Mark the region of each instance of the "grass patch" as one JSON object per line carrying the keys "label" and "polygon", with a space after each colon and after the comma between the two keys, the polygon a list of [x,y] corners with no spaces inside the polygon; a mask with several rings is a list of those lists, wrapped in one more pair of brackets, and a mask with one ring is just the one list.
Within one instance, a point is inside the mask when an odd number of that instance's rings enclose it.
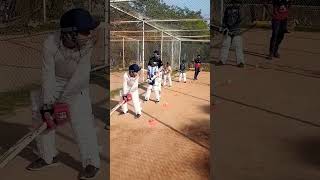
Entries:
{"label": "grass patch", "polygon": [[30,85],[14,91],[1,92],[0,95],[0,100],[1,98],[0,105],[0,115],[3,115],[14,114],[16,109],[20,107],[24,107],[29,105],[30,103],[30,91],[35,89],[39,87],[39,85],[31,84],[33,85]]}

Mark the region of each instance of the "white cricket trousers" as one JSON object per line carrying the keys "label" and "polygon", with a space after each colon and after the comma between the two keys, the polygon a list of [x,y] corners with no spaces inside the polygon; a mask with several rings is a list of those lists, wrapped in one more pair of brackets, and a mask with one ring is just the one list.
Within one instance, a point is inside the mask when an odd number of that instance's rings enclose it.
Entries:
{"label": "white cricket trousers", "polygon": [[220,54],[220,59],[225,65],[226,63],[229,55],[229,51],[232,44],[233,45],[235,49],[236,55],[237,64],[244,63],[244,55],[243,50],[242,37],[239,35],[232,37],[228,35],[225,35],[224,37],[222,46]]}
{"label": "white cricket trousers", "polygon": [[161,96],[162,85],[162,81],[163,75],[161,71],[159,77],[161,78],[157,78],[156,81],[158,80],[158,84],[159,88],[158,87],[159,93],[160,98]]}
{"label": "white cricket trousers", "polygon": [[165,87],[167,83],[167,79],[169,83],[169,86],[172,86],[172,82],[171,75],[169,74],[165,75],[167,74],[164,75],[164,80],[163,84]]}
{"label": "white cricket trousers", "polygon": [[[132,101],[135,111],[136,115],[139,114],[141,115],[141,110],[142,112],[141,104],[139,103],[141,103],[139,99],[139,95],[138,90],[137,91],[131,92],[132,97]],[[127,104],[129,103],[124,103],[121,107],[123,112],[126,113],[128,112],[128,106]],[[122,91],[120,91],[120,96],[122,99]]]}
{"label": "white cricket trousers", "polygon": [[[80,150],[80,155],[83,168],[90,164],[98,168],[100,167],[99,149],[96,131],[89,94],[89,89],[84,89],[69,102],[70,113],[71,119],[71,125]],[[53,158],[57,155],[57,151],[55,145],[55,130],[51,130],[44,132],[36,138],[36,142],[38,150],[39,156],[43,159],[48,163],[52,163]],[[39,111],[42,104],[40,100],[41,99],[41,95],[40,91],[36,91],[31,93],[32,106],[33,116],[33,122],[35,126],[42,122],[41,115]],[[57,83],[59,87],[64,87],[65,82],[62,84],[58,82]],[[60,93],[59,91],[55,93],[58,95]]]}
{"label": "white cricket trousers", "polygon": [[145,96],[145,100],[149,100],[151,93],[152,89],[154,91],[156,100],[159,101],[160,101],[159,86],[156,82],[155,85],[151,85],[149,84],[147,88],[147,90]]}
{"label": "white cricket trousers", "polygon": [[183,81],[186,82],[186,73],[184,72],[185,73],[180,73],[179,76],[179,81],[180,83],[183,77]]}

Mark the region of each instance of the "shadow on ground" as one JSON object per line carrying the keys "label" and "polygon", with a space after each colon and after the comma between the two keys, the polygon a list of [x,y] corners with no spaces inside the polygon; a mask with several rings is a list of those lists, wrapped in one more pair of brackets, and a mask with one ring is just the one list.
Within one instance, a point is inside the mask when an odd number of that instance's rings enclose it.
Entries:
{"label": "shadow on ground", "polygon": [[[202,144],[206,146],[206,147],[210,147],[210,118],[208,119],[204,119],[198,120],[200,119],[195,119],[193,124],[184,126],[181,130],[185,135]],[[203,111],[203,113],[210,114],[210,105],[202,105],[204,106],[200,107]]]}
{"label": "shadow on ground", "polygon": [[[119,105],[119,101],[111,100],[110,101],[110,109],[114,108],[118,103]],[[135,114],[131,109],[131,103],[129,103],[128,108],[128,113],[132,115],[136,115]],[[120,106],[114,113],[118,113],[120,116],[122,114],[122,110]]]}
{"label": "shadow on ground", "polygon": [[297,154],[298,159],[304,163],[311,165],[318,168],[319,166],[320,168],[320,153],[319,155],[320,149],[320,137],[319,135],[317,136],[306,137],[297,141],[294,148]]}

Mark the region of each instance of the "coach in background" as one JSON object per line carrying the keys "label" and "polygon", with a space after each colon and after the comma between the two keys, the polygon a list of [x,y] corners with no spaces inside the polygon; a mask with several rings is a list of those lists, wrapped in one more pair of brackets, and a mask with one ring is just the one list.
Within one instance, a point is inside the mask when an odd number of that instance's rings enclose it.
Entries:
{"label": "coach in background", "polygon": [[200,70],[201,64],[201,56],[199,55],[196,56],[198,57],[194,59],[194,65],[195,69],[194,80],[197,80]]}
{"label": "coach in background", "polygon": [[285,33],[288,33],[287,26],[289,10],[290,1],[288,0],[273,0],[273,10],[272,29],[272,36],[270,40],[269,54],[267,58],[267,59],[272,60],[273,57],[280,58],[280,55],[278,51],[281,43],[284,38]]}
{"label": "coach in background", "polygon": [[222,46],[220,54],[220,61],[216,64],[217,66],[226,64],[226,62],[228,58],[230,47],[233,44],[235,48],[236,53],[237,65],[238,67],[243,68],[245,63],[244,62],[244,55],[243,50],[242,39],[240,29],[241,20],[240,7],[241,1],[239,0],[232,0],[231,2],[231,6],[227,7],[224,13],[222,29],[220,30],[224,33]]}

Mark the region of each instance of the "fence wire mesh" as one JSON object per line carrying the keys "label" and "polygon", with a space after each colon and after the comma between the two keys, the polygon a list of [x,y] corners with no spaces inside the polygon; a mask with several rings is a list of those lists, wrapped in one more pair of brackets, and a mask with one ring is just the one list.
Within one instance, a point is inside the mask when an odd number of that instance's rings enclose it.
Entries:
{"label": "fence wire mesh", "polygon": [[[320,30],[320,22],[318,18],[320,14],[320,1],[308,0],[290,0],[289,16],[288,23],[292,30]],[[272,0],[242,0],[241,8],[243,19],[243,25],[250,25],[254,21],[268,22],[272,20],[272,15],[273,9]],[[222,0],[223,4],[223,9],[231,5],[231,0]]]}
{"label": "fence wire mesh", "polygon": [[[155,50],[159,50],[163,63],[169,62],[174,70],[178,70],[180,64],[182,60],[192,62],[192,58],[196,57],[196,53],[206,56],[209,51],[209,40],[205,39],[194,39],[198,35],[207,35],[203,37],[209,37],[209,29],[207,24],[202,25],[202,29],[199,29],[199,22],[188,22],[178,21],[183,18],[171,17],[176,15],[175,14],[167,15],[159,15],[162,13],[155,14],[151,17],[147,16],[148,12],[148,8],[154,8],[149,1],[139,1],[136,3],[131,3],[123,2],[111,3],[111,41],[111,69],[116,70],[122,69],[126,70],[130,64],[137,63],[146,69],[149,59]],[[187,25],[190,28],[186,28]]]}
{"label": "fence wire mesh", "polygon": [[[92,68],[97,68],[106,64],[104,52],[105,46],[104,35],[104,1],[76,1],[72,5],[71,1],[64,1],[46,0],[46,13],[47,21],[44,23],[44,18],[43,0],[2,0],[0,4],[0,45],[2,57],[0,57],[0,77],[1,83],[0,92],[14,91],[23,88],[35,85],[39,85],[40,81],[40,72],[42,57],[42,48],[44,41],[50,33],[53,33],[59,31],[59,19],[64,12],[75,7],[81,7],[85,9],[91,8],[91,13],[102,22],[97,30],[97,40],[93,48],[92,59],[91,57]],[[92,2],[89,7],[88,2]]]}

